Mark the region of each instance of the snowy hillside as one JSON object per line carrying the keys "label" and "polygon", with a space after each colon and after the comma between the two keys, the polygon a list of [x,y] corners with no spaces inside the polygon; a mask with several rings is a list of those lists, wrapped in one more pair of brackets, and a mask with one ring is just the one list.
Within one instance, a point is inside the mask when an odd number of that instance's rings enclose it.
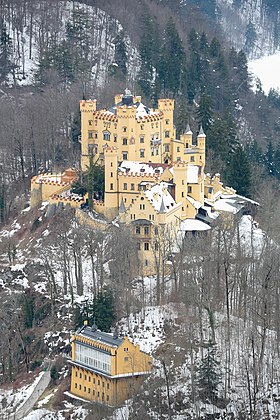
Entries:
{"label": "snowy hillside", "polygon": [[248,49],[249,56],[253,58],[257,58],[274,53],[277,48],[276,32],[277,26],[277,17],[272,18],[270,15],[265,12],[262,0],[241,1],[227,0],[218,0],[217,2],[219,10],[220,22],[227,38],[236,49],[246,49],[246,41]]}
{"label": "snowy hillside", "polygon": [[[34,77],[44,56],[45,52],[52,44],[59,45],[65,38],[67,25],[72,24],[74,17],[73,13],[86,15],[86,21],[82,23],[87,29],[92,81],[98,86],[104,85],[109,66],[114,65],[115,46],[114,42],[117,35],[123,30],[119,22],[96,7],[76,2],[65,1],[45,2],[36,0],[22,8],[18,3],[11,9],[9,5],[2,5],[4,21],[12,46],[12,53],[11,60],[14,66],[9,77],[10,84],[29,85],[34,83]],[[124,35],[128,53],[128,76],[133,76],[138,56],[135,48],[131,43],[129,37]]]}

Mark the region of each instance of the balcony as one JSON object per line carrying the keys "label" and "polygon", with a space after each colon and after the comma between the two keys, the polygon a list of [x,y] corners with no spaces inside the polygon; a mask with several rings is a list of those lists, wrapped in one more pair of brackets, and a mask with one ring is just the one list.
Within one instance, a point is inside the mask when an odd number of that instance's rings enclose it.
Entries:
{"label": "balcony", "polygon": [[150,146],[157,146],[162,144],[162,140],[160,139],[153,139],[155,140],[151,140],[150,144],[152,145]]}

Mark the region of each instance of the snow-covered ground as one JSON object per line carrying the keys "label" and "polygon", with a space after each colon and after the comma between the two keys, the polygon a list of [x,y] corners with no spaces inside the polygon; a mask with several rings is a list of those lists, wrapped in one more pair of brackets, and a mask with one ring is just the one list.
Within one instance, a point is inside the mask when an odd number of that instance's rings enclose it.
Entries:
{"label": "snow-covered ground", "polygon": [[259,78],[262,84],[262,87],[265,93],[268,93],[271,88],[280,89],[280,70],[279,72],[280,64],[280,51],[277,51],[275,54],[266,56],[249,62],[249,70],[253,73],[255,77]]}

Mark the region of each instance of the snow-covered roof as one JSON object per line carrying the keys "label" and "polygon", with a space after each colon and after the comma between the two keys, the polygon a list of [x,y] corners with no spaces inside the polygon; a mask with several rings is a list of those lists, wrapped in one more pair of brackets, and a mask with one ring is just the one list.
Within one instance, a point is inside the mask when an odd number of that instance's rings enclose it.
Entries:
{"label": "snow-covered roof", "polygon": [[180,226],[180,230],[183,231],[203,231],[210,230],[211,228],[209,225],[199,220],[195,219],[187,219],[183,221],[182,221]]}
{"label": "snow-covered roof", "polygon": [[187,172],[187,182],[190,183],[198,183],[198,180],[199,166],[195,165],[188,165]]}
{"label": "snow-covered roof", "polygon": [[222,211],[227,212],[234,214],[238,213],[242,208],[244,208],[247,203],[253,204],[255,205],[259,205],[258,203],[248,198],[235,194],[223,194],[215,201],[214,202],[214,209],[218,211]]}
{"label": "snow-covered roof", "polygon": [[133,174],[143,173],[149,175],[157,175],[155,174],[161,175],[165,169],[168,165],[166,164],[161,164],[143,163],[135,161],[131,161],[125,160],[120,165],[118,169],[122,172],[125,173],[135,173]]}
{"label": "snow-covered roof", "polygon": [[198,209],[203,206],[202,205],[199,201],[198,201],[189,196],[186,197],[186,198],[194,207],[194,208]]}
{"label": "snow-covered roof", "polygon": [[148,107],[141,102],[133,102],[133,97],[132,95],[130,96],[123,96],[122,101],[113,106],[106,111],[104,112],[112,115],[116,115],[116,111],[118,107],[126,106],[131,107],[135,107],[136,109],[136,117],[144,117],[150,115],[162,114],[158,111],[156,111]]}
{"label": "snow-covered roof", "polygon": [[175,201],[171,195],[167,190],[168,184],[164,182],[159,183],[161,184],[155,184],[150,190],[146,190],[145,193],[146,196],[149,200],[156,211],[167,212],[178,205]]}

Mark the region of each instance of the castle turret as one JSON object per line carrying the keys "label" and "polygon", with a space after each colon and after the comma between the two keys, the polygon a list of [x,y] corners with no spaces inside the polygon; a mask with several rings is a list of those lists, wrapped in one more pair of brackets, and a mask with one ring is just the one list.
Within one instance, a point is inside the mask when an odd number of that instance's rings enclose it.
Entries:
{"label": "castle turret", "polygon": [[118,166],[118,149],[115,147],[108,147],[104,149],[105,169],[105,192],[104,201],[106,212],[106,217],[109,219],[113,219],[118,213],[119,208],[120,204],[119,202],[118,185],[118,172],[117,174]]}
{"label": "castle turret", "polygon": [[92,149],[89,144],[93,142],[93,114],[96,110],[96,100],[80,100],[81,124],[81,163],[82,171],[86,171],[89,165],[89,156],[92,155]]}
{"label": "castle turret", "polygon": [[205,162],[205,152],[206,136],[203,130],[202,126],[201,125],[200,130],[197,139],[197,146],[199,150],[200,155],[200,159],[203,165],[203,169],[204,168]]}

